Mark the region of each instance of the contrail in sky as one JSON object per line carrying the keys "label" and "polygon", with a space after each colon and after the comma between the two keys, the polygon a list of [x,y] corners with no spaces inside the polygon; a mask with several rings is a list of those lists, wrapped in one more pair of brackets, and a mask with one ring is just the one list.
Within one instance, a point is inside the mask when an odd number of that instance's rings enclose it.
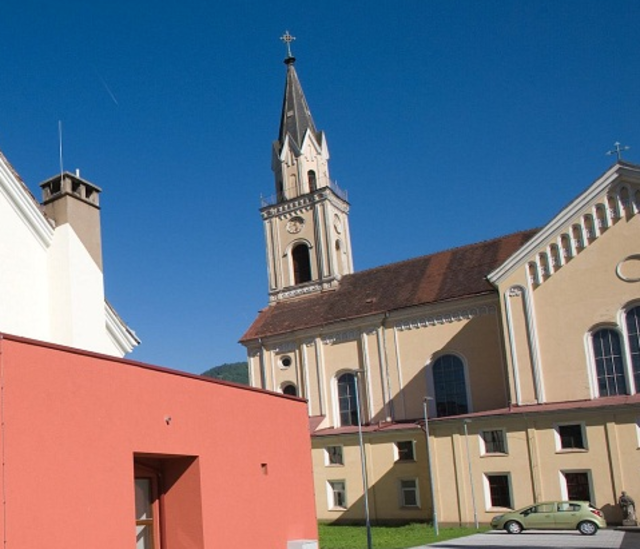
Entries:
{"label": "contrail in sky", "polygon": [[115,96],[104,79],[97,70],[97,69],[94,68],[95,72],[98,77],[111,98],[116,105],[119,106],[119,104]]}

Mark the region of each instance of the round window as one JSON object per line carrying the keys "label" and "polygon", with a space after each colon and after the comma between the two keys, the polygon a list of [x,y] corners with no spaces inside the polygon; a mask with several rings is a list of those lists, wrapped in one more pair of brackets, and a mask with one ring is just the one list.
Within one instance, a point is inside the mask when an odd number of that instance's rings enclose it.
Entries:
{"label": "round window", "polygon": [[292,360],[290,356],[286,355],[280,358],[280,366],[283,368],[289,368],[292,364]]}

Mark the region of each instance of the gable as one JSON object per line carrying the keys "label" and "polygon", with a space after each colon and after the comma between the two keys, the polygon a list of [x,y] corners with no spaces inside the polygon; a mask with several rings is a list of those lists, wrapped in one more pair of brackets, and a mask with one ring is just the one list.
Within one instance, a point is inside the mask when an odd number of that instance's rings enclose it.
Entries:
{"label": "gable", "polygon": [[488,280],[498,286],[519,269],[525,269],[531,283],[535,286],[543,283],[570,260],[601,237],[610,228],[623,218],[629,219],[637,215],[640,210],[640,166],[618,162],[560,212],[525,245],[489,274]]}
{"label": "gable", "polygon": [[53,236],[53,229],[40,209],[40,206],[4,155],[0,151],[0,195],[4,196],[7,201],[23,223],[27,226],[30,231],[43,247],[49,246]]}

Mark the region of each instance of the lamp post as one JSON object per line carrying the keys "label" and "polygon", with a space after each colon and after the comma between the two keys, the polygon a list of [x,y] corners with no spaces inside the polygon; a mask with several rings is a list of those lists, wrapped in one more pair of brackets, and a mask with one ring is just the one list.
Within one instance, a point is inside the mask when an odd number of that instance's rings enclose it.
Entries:
{"label": "lamp post", "polygon": [[432,504],[433,523],[435,535],[437,538],[439,535],[439,530],[437,512],[437,506],[435,496],[435,486],[433,474],[431,454],[430,436],[428,420],[428,413],[427,408],[428,400],[433,400],[428,397],[424,397],[423,406],[425,425],[425,431],[427,455],[428,468],[430,488]]}
{"label": "lamp post", "polygon": [[360,453],[361,457],[361,466],[364,498],[365,514],[365,520],[367,540],[367,549],[372,549],[372,542],[370,518],[368,491],[368,482],[365,450],[363,440],[361,415],[359,393],[359,374],[364,373],[362,370],[354,371],[355,391],[355,399],[357,418]]}
{"label": "lamp post", "polygon": [[474,522],[475,528],[479,529],[475,495],[474,484],[470,455],[467,424],[472,421],[468,419],[464,419],[463,423],[465,438],[467,457],[469,476],[471,488],[471,494],[473,510]]}

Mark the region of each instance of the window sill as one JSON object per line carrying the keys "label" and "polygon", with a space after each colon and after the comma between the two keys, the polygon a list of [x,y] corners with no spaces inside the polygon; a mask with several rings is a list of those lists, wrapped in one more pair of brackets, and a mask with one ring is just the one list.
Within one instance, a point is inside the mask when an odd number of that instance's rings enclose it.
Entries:
{"label": "window sill", "polygon": [[481,458],[501,457],[504,457],[509,456],[509,453],[505,452],[504,453],[500,452],[494,452],[492,453],[487,453],[481,454]]}
{"label": "window sill", "polygon": [[326,464],[325,467],[329,468],[333,468],[344,467],[344,464]]}
{"label": "window sill", "polygon": [[581,453],[587,453],[589,449],[585,448],[567,448],[565,449],[560,449],[556,450],[557,455],[558,454],[562,454]]}
{"label": "window sill", "polygon": [[328,509],[329,512],[343,512],[347,510],[347,508],[345,507],[336,507]]}
{"label": "window sill", "polygon": [[395,460],[395,464],[417,463],[415,459],[404,459],[402,460]]}

